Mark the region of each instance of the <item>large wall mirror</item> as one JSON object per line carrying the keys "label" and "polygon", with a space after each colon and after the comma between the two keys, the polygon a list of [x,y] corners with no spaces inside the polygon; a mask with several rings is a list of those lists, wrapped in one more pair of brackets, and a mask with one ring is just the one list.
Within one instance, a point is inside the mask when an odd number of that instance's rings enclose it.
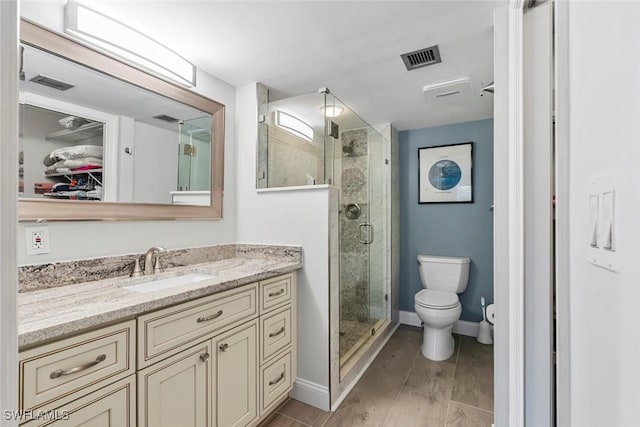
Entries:
{"label": "large wall mirror", "polygon": [[222,218],[224,125],[224,105],[151,75],[134,66],[113,58],[62,35],[23,20],[21,24],[21,51],[19,127],[19,220],[110,220],[145,219]]}

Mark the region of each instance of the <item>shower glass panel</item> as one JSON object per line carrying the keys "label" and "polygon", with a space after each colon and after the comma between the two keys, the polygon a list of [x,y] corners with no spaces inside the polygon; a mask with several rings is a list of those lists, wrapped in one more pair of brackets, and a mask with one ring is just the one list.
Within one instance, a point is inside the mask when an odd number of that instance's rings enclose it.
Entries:
{"label": "shower glass panel", "polygon": [[347,372],[361,349],[365,348],[379,329],[387,325],[390,317],[388,300],[386,296],[387,276],[386,240],[387,232],[384,228],[386,219],[384,137],[331,93],[315,92],[310,94],[269,102],[259,106],[259,135],[257,159],[257,188],[268,188],[323,184],[329,184],[339,189],[339,219],[340,223],[339,246],[340,281],[339,288],[340,318],[338,327],[340,332],[339,349],[341,373]]}
{"label": "shower glass panel", "polygon": [[179,124],[178,180],[178,190],[183,191],[210,191],[211,166],[210,161],[211,157],[212,119],[209,115],[204,117],[187,120]]}
{"label": "shower glass panel", "polygon": [[340,189],[340,360],[341,369],[345,368],[349,361],[376,333],[388,318],[385,281],[384,219],[385,201],[383,195],[384,181],[383,136],[351,110],[335,96],[328,94],[326,104],[327,118],[327,133],[330,139],[327,143],[327,159],[330,164],[326,168],[334,185]]}
{"label": "shower glass panel", "polygon": [[257,188],[271,188],[321,184],[325,184],[325,117],[324,112],[325,94],[316,92],[264,104],[259,107],[259,133],[257,175]]}

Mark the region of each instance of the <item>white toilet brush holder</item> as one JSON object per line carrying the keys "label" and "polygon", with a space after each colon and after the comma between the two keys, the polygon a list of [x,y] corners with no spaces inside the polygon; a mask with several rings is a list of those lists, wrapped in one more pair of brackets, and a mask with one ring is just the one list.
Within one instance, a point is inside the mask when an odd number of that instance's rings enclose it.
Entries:
{"label": "white toilet brush holder", "polygon": [[[485,303],[486,303],[484,296],[481,296],[481,303],[483,320],[479,324],[479,332],[477,338],[477,342],[484,344],[493,344],[493,340],[491,334],[491,328],[489,323],[487,320],[487,315]],[[492,308],[492,314],[493,312],[493,304],[488,305]]]}
{"label": "white toilet brush holder", "polygon": [[479,324],[479,332],[477,337],[477,341],[482,344],[493,344],[493,341],[491,333],[491,329],[490,324],[486,320],[482,320]]}

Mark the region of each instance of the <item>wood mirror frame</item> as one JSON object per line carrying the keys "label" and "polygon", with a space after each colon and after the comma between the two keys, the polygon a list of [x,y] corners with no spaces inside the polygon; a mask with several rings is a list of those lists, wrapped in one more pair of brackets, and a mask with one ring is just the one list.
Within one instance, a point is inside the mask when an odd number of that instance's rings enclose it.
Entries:
{"label": "wood mirror frame", "polygon": [[63,35],[22,19],[20,27],[20,39],[22,43],[71,61],[160,95],[203,111],[212,115],[211,181],[210,180],[211,206],[197,206],[144,203],[92,201],[73,202],[58,200],[41,200],[19,199],[18,208],[18,221],[50,220],[54,221],[93,220],[160,220],[183,219],[222,219],[222,214],[224,151],[224,130],[225,106],[219,103],[180,86],[168,82],[146,72],[124,61],[117,59]]}

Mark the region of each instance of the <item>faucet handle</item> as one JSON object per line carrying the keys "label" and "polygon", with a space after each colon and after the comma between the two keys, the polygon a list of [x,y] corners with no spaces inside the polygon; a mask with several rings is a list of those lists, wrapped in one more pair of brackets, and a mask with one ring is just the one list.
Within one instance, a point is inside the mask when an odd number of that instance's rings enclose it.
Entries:
{"label": "faucet handle", "polygon": [[158,253],[155,258],[155,260],[153,272],[155,273],[164,272],[164,269],[161,264],[160,260],[160,256]]}
{"label": "faucet handle", "polygon": [[139,259],[137,258],[135,258],[135,260],[133,268],[131,272],[130,277],[137,277],[145,275],[141,268]]}

